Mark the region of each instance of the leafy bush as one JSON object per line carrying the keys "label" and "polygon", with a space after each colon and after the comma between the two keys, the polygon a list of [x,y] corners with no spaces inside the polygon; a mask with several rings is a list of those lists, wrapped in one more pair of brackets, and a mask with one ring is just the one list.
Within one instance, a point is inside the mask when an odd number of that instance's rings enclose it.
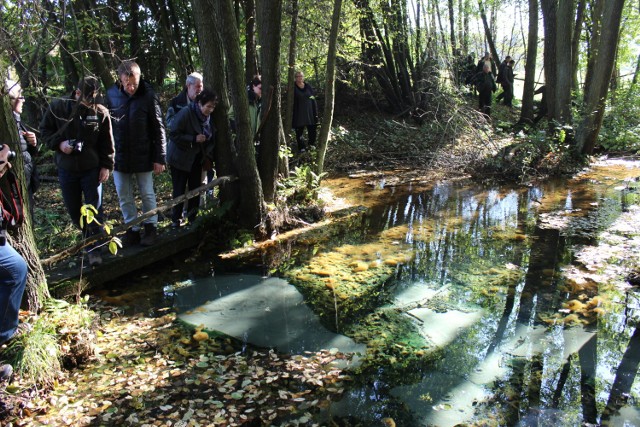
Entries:
{"label": "leafy bush", "polygon": [[614,95],[609,97],[609,104],[604,116],[599,141],[602,148],[608,151],[634,151],[636,152],[640,150],[640,88],[637,84],[619,89]]}

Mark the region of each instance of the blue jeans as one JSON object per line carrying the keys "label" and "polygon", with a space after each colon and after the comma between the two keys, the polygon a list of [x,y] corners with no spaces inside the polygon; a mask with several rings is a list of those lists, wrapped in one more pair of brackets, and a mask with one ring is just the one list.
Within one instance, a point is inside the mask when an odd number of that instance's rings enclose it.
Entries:
{"label": "blue jeans", "polygon": [[[125,225],[137,219],[137,208],[135,203],[134,190],[134,182],[137,183],[138,188],[142,202],[142,211],[145,213],[157,207],[155,194],[153,186],[153,172],[129,173],[114,171],[113,175],[120,206],[124,219]],[[158,217],[159,216],[155,215],[144,221],[147,224],[157,225]]]}
{"label": "blue jeans", "polygon": [[[97,220],[103,222],[102,193],[102,185],[99,181],[99,168],[96,168],[81,172],[72,172],[59,168],[58,171],[58,176],[62,194],[65,205],[74,225],[80,227],[81,209],[83,204],[82,199],[84,195],[84,204],[89,204],[95,207],[98,211]],[[97,224],[93,223],[89,226],[89,234],[93,235],[100,232],[100,228]]]}
{"label": "blue jeans", "polygon": [[18,314],[27,279],[27,265],[24,259],[7,243],[4,245],[0,246],[0,345],[12,337],[18,325]]}

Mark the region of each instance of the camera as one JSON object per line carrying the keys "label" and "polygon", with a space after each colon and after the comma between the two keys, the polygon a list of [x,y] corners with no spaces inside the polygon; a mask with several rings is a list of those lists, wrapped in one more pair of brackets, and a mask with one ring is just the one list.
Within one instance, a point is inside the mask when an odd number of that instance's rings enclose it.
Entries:
{"label": "camera", "polygon": [[[14,160],[16,156],[16,153],[13,151],[9,150],[7,154],[7,161],[9,161],[9,162]],[[0,151],[4,149],[4,144],[0,144]]]}
{"label": "camera", "polygon": [[82,152],[83,146],[83,141],[75,139],[72,139],[68,141],[69,146],[71,146],[73,150],[71,154],[77,154]]}

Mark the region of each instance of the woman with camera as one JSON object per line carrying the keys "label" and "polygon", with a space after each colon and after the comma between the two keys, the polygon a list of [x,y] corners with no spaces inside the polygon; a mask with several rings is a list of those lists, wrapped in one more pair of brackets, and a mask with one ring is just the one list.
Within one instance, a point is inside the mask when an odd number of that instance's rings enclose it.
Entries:
{"label": "woman with camera", "polygon": [[[53,102],[43,118],[40,127],[41,136],[48,147],[56,152],[55,159],[63,198],[68,212],[74,224],[80,228],[82,200],[84,195],[84,204],[91,204],[98,212],[97,219],[102,223],[102,183],[108,179],[113,167],[114,144],[111,123],[107,108],[95,102],[100,89],[100,82],[94,77],[85,77],[79,81],[77,90],[69,97]],[[101,264],[102,260],[95,244],[89,251],[89,264],[93,266]],[[88,235],[98,234],[101,230],[97,224],[92,223],[82,232]]]}

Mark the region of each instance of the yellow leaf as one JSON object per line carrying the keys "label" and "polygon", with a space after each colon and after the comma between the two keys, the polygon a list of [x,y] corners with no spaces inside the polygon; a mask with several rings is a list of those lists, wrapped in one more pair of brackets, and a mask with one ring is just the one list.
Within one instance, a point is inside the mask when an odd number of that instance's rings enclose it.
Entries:
{"label": "yellow leaf", "polygon": [[111,254],[115,255],[117,254],[118,246],[113,240],[111,242],[110,240],[108,247]]}

